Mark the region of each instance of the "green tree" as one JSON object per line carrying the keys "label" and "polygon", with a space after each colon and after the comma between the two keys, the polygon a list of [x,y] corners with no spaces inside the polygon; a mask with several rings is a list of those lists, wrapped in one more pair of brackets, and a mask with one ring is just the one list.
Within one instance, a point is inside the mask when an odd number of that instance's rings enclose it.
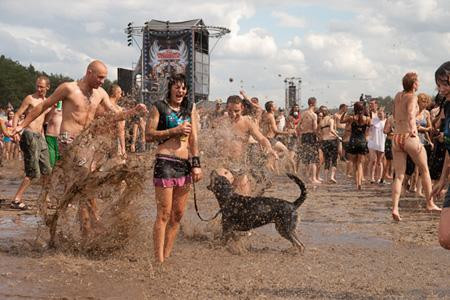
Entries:
{"label": "green tree", "polygon": [[49,95],[55,90],[57,86],[63,82],[74,80],[69,77],[58,74],[51,74],[49,75],[44,72],[37,71],[31,63],[28,67],[23,66],[18,62],[5,57],[4,55],[0,55],[0,107],[5,107],[9,101],[16,109],[18,107],[25,96],[34,92],[35,90],[35,81],[38,76],[45,75],[49,77],[50,81],[50,85]]}

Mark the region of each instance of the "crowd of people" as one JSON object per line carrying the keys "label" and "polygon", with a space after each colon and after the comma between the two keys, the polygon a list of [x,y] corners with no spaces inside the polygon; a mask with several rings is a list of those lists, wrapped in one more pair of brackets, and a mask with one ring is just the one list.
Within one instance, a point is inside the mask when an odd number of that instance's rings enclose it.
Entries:
{"label": "crowd of people", "polygon": [[[93,119],[109,112],[114,116],[112,121],[117,123],[117,152],[123,159],[127,159],[127,151],[145,150],[147,144],[154,144],[155,162],[153,171],[157,212],[153,232],[154,254],[157,261],[162,262],[170,256],[193,182],[201,180],[203,176],[200,158],[199,140],[203,129],[212,129],[215,141],[220,141],[224,164],[215,171],[229,180],[240,195],[251,195],[264,192],[264,187],[259,191],[249,177],[258,177],[257,172],[248,172],[252,167],[263,173],[280,174],[282,170],[305,174],[310,185],[336,184],[338,162],[342,161],[345,177],[353,178],[357,191],[369,184],[392,185],[392,219],[401,221],[398,205],[402,193],[415,192],[417,196],[424,197],[427,211],[442,211],[434,202],[437,197],[445,198],[439,231],[440,243],[450,249],[450,194],[443,196],[449,170],[448,155],[446,149],[450,149],[450,104],[450,62],[445,63],[436,70],[436,82],[439,94],[434,100],[428,95],[421,93],[417,95],[419,81],[416,73],[407,73],[402,80],[403,90],[396,95],[391,113],[379,106],[377,100],[357,101],[350,105],[342,104],[334,115],[327,106],[319,106],[316,98],[312,97],[307,100],[308,108],[302,112],[297,104],[290,107],[287,114],[272,101],[262,104],[257,97],[249,97],[244,91],[228,97],[225,106],[218,102],[212,111],[188,100],[188,83],[184,75],[176,74],[169,79],[166,101],[158,101],[147,111],[146,105],[140,104],[126,110],[118,105],[123,93],[118,85],[113,85],[108,93],[101,86],[107,76],[107,67],[100,61],[93,61],[87,68],[85,76],[81,80],[61,84],[48,98],[49,80],[44,75],[36,79],[36,93],[26,96],[17,111],[7,111],[7,120],[0,120],[2,139],[2,157],[7,160],[17,157],[13,144],[21,150],[25,168],[25,176],[11,204],[13,209],[28,209],[21,197],[33,180],[42,177],[44,184],[59,158],[64,156],[77,136],[92,123]],[[99,218],[95,210],[95,200],[91,199],[79,207],[83,233],[89,235],[91,218]],[[126,127],[132,127],[131,142],[127,148]],[[262,184],[263,175],[255,181]]]}

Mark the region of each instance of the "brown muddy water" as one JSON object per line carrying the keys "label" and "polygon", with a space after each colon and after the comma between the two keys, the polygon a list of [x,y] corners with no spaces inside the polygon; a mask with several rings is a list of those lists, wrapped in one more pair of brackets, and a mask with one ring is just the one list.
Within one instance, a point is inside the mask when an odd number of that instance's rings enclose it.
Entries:
{"label": "brown muddy water", "polygon": [[[127,232],[126,236],[115,237],[113,242],[106,239],[97,240],[89,251],[80,251],[76,237],[67,238],[80,230],[77,222],[66,217],[58,226],[66,240],[60,240],[57,249],[48,249],[45,242],[48,237],[42,227],[42,219],[35,214],[41,186],[35,183],[25,194],[25,200],[33,209],[23,212],[9,209],[8,205],[24,175],[21,162],[8,162],[0,171],[0,198],[8,199],[0,207],[0,299],[285,299],[354,299],[369,298],[421,299],[450,298],[450,252],[440,248],[437,241],[437,227],[440,215],[424,212],[424,200],[411,197],[402,198],[400,205],[403,221],[399,223],[392,222],[390,214],[390,185],[381,186],[365,184],[363,191],[356,191],[352,182],[340,175],[338,185],[323,185],[317,188],[308,187],[308,198],[299,210],[298,235],[307,248],[303,255],[290,250],[290,244],[276,233],[273,224],[252,231],[238,243],[223,246],[219,240],[220,230],[218,220],[206,223],[199,220],[195,213],[192,197],[183,220],[182,229],[177,239],[172,256],[161,267],[153,262],[151,232],[155,214],[154,189],[149,176],[142,180],[142,190],[121,209],[128,214],[120,219],[133,228],[124,228],[120,222],[110,222],[108,206],[101,207],[103,224],[101,235],[108,237],[114,232]],[[298,188],[286,176],[274,176],[272,186],[265,194],[293,201],[299,193]],[[215,197],[205,188],[209,181],[207,176],[197,187],[200,211],[204,217],[212,216],[218,208]],[[130,154],[130,161],[149,160],[149,155],[138,157]],[[118,197],[103,194],[117,202]],[[72,206],[66,212],[75,211]],[[102,185],[99,180],[93,184]],[[121,194],[114,188],[114,194]]]}

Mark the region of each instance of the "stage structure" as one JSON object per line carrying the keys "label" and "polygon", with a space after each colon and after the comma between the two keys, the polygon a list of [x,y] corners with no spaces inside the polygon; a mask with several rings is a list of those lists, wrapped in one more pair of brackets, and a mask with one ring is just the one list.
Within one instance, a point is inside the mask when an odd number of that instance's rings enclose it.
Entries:
{"label": "stage structure", "polygon": [[[142,37],[141,55],[138,63],[133,71],[133,89],[140,92],[141,101],[147,104],[153,103],[159,100],[164,100],[167,96],[167,79],[174,73],[182,73],[186,75],[189,86],[189,99],[196,102],[208,99],[210,84],[210,56],[221,37],[230,32],[227,28],[212,26],[206,26],[201,19],[180,22],[174,22],[153,20],[146,22],[144,26],[134,26],[129,22],[126,32],[128,36],[128,46],[132,45],[136,41],[135,37]],[[210,42],[213,38],[217,40],[211,48]]]}
{"label": "stage structure", "polygon": [[289,110],[290,108],[296,104],[300,106],[301,96],[301,85],[302,81],[301,77],[288,77],[290,78],[285,78],[284,82],[285,84],[285,109]]}

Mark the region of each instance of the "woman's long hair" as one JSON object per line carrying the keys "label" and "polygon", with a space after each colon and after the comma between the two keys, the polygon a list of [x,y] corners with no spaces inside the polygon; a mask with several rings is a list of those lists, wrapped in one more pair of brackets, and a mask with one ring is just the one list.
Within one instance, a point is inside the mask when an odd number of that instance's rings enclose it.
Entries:
{"label": "woman's long hair", "polygon": [[361,101],[357,101],[359,102],[355,102],[354,105],[353,110],[354,108],[354,115],[357,116],[358,116],[358,122],[359,124],[361,119],[364,115],[365,107],[364,108],[364,103]]}
{"label": "woman's long hair", "polygon": [[176,84],[179,83],[183,83],[186,88],[186,94],[183,99],[180,106],[180,111],[183,116],[187,116],[191,114],[192,106],[190,102],[188,97],[189,93],[189,87],[186,78],[184,74],[179,73],[171,76],[168,81],[167,100],[168,103],[170,103],[171,95],[171,87]]}

